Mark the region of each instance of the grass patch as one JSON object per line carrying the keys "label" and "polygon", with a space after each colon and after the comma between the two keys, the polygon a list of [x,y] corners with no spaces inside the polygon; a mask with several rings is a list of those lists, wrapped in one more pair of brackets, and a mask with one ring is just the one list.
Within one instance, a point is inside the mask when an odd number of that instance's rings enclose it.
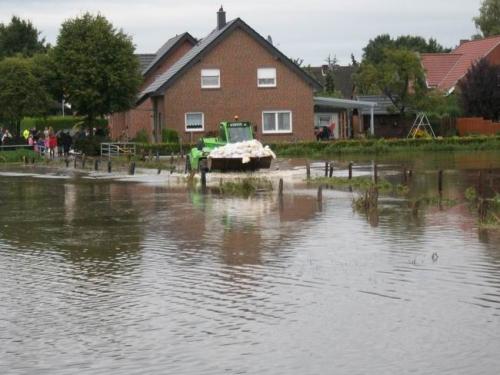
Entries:
{"label": "grass patch", "polygon": [[239,179],[232,181],[220,181],[219,187],[221,194],[226,195],[230,195],[243,196],[247,197],[253,195],[258,192],[265,191],[272,191],[272,184],[270,180],[263,178],[258,178],[251,177],[247,178]]}
{"label": "grass patch", "polygon": [[269,144],[272,150],[280,157],[313,157],[336,156],[344,154],[373,154],[418,152],[443,151],[469,151],[496,150],[500,149],[500,136],[477,136],[475,137],[456,137],[429,139],[374,139],[352,140],[341,140],[329,142],[309,142],[287,143],[279,143]]}
{"label": "grass patch", "polygon": [[342,187],[351,187],[357,189],[363,190],[368,189],[375,186],[378,190],[386,192],[393,190],[393,185],[388,181],[384,179],[379,179],[376,185],[373,182],[372,178],[368,176],[358,176],[351,179],[349,179],[346,177],[319,177],[308,180],[311,184],[319,186],[320,185],[327,187],[339,188]]}
{"label": "grass patch", "polygon": [[24,149],[17,149],[19,150],[5,151],[0,151],[0,163],[18,163],[23,162],[26,157],[30,162],[33,158],[37,161],[41,160],[40,155],[32,150]]}

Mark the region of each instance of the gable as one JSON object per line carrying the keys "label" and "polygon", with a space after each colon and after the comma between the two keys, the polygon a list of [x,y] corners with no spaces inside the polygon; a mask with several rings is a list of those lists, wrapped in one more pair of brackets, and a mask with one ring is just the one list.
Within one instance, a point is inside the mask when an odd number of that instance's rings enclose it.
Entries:
{"label": "gable", "polygon": [[288,69],[292,71],[308,84],[316,89],[321,89],[321,85],[313,78],[307,74],[269,42],[239,18],[227,23],[222,29],[213,31],[196,45],[178,61],[167,71],[161,75],[150,85],[140,93],[138,102],[143,101],[146,97],[163,95],[164,91],[186,72],[217,46],[224,41],[233,32],[238,29],[245,32],[266,50],[275,59],[286,65]]}

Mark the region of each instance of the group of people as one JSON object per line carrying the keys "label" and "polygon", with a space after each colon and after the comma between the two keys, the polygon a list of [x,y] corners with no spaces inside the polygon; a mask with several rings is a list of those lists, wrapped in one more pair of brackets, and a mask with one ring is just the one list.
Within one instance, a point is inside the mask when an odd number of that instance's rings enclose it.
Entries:
{"label": "group of people", "polygon": [[23,136],[29,145],[33,147],[35,151],[46,154],[51,158],[55,158],[56,154],[59,156],[68,156],[71,147],[73,143],[73,140],[69,132],[60,130],[55,133],[52,127],[46,127],[42,132],[34,128],[30,129],[31,130],[25,129],[23,132]]}

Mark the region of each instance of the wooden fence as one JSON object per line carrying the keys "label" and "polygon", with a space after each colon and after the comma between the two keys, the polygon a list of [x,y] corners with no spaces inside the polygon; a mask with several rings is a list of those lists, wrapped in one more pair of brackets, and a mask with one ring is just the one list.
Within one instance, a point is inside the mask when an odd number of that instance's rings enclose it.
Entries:
{"label": "wooden fence", "polygon": [[491,121],[492,120],[486,120],[482,118],[474,117],[468,118],[457,118],[457,128],[459,136],[464,136],[473,134],[492,135],[496,135],[500,134],[500,123]]}

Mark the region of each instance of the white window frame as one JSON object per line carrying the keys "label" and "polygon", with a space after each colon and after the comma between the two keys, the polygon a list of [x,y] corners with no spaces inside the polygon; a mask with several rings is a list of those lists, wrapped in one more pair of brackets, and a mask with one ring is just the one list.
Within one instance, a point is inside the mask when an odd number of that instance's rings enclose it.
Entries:
{"label": "white window frame", "polygon": [[[221,87],[221,80],[220,69],[201,69],[200,77],[201,79],[201,88],[204,89],[216,89]],[[218,78],[218,82],[216,85],[204,84],[203,79],[205,77],[216,77]]]}
{"label": "white window frame", "polygon": [[[277,87],[277,72],[276,68],[270,67],[263,67],[257,69],[257,86],[259,87],[266,88],[273,87]],[[274,72],[274,83],[260,83],[260,79],[270,79],[268,78],[263,78],[259,77],[259,72],[264,71],[268,70],[267,71],[273,70]]]}
{"label": "white window frame", "polygon": [[[293,132],[293,115],[291,110],[278,110],[276,111],[270,110],[266,111],[262,111],[262,134],[289,134]],[[277,116],[281,113],[288,113],[290,117],[290,129],[288,130],[279,130],[278,127],[278,122],[279,116]],[[275,130],[266,130],[264,126],[264,115],[267,114],[274,114],[275,116]]]}
{"label": "white window frame", "polygon": [[[185,131],[188,132],[203,132],[204,130],[204,113],[202,112],[189,112],[185,113]],[[188,115],[201,115],[202,125],[201,123],[202,127],[200,128],[194,129],[190,129],[188,128],[187,119]]]}

